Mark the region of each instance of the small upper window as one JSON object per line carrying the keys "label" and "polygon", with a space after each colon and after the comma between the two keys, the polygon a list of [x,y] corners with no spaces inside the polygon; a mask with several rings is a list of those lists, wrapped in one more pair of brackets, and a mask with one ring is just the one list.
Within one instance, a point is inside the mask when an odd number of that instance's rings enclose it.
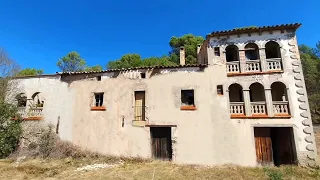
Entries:
{"label": "small upper window", "polygon": [[96,77],[97,81],[101,81],[101,76],[98,76]]}
{"label": "small upper window", "polygon": [[140,76],[141,74],[141,78],[146,78],[146,73],[141,73]]}
{"label": "small upper window", "polygon": [[94,94],[95,96],[95,106],[98,107],[103,106],[103,97],[104,93],[96,93]]}
{"label": "small upper window", "polygon": [[221,85],[217,85],[217,94],[219,95],[223,95],[223,86]]}
{"label": "small upper window", "polygon": [[182,106],[195,106],[194,99],[194,90],[181,90],[181,100]]}
{"label": "small upper window", "polygon": [[220,56],[220,48],[218,47],[214,47],[214,50],[215,56]]}

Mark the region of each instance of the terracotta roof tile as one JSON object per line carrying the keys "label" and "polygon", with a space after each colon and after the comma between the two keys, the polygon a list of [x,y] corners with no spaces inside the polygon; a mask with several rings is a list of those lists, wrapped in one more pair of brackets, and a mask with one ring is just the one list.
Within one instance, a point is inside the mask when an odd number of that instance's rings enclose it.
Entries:
{"label": "terracotta roof tile", "polygon": [[157,69],[174,68],[178,68],[195,67],[206,67],[209,65],[205,64],[190,64],[188,65],[182,65],[164,66],[153,66],[135,67],[129,68],[115,69],[111,69],[100,71],[91,71],[73,72],[56,72],[56,74],[65,75],[85,74],[100,73],[110,72],[123,71],[131,70],[146,69]]}
{"label": "terracotta roof tile", "polygon": [[255,32],[279,30],[288,29],[294,29],[294,30],[298,29],[301,25],[300,23],[295,23],[291,24],[285,24],[270,26],[253,27],[243,28],[235,28],[231,30],[217,31],[215,31],[207,35],[207,38],[210,37],[216,36],[231,35],[245,33],[250,33]]}

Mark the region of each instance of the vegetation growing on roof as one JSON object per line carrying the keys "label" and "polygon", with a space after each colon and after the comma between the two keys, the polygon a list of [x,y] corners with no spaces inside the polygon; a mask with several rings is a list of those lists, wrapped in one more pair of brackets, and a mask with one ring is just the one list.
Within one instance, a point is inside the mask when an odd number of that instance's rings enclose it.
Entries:
{"label": "vegetation growing on roof", "polygon": [[234,28],[234,30],[238,30],[251,29],[255,29],[260,27],[253,25],[250,26],[246,26],[242,27]]}

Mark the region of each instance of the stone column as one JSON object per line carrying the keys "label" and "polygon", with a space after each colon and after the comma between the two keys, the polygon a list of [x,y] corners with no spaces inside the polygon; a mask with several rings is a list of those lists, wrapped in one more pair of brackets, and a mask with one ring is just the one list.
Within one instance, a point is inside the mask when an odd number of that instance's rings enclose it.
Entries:
{"label": "stone column", "polygon": [[239,54],[240,68],[240,72],[244,73],[245,71],[246,73],[246,66],[245,51],[243,50],[239,50]]}
{"label": "stone column", "polygon": [[274,116],[273,105],[272,98],[271,89],[265,89],[266,106],[267,110],[268,116],[272,117]]}
{"label": "stone column", "polygon": [[261,71],[264,72],[268,71],[267,67],[266,56],[265,52],[265,48],[260,48],[259,51],[260,60],[261,66]]}
{"label": "stone column", "polygon": [[251,107],[250,98],[250,94],[249,89],[247,89],[245,90],[244,88],[243,93],[243,97],[244,101],[245,111],[246,116],[251,116]]}

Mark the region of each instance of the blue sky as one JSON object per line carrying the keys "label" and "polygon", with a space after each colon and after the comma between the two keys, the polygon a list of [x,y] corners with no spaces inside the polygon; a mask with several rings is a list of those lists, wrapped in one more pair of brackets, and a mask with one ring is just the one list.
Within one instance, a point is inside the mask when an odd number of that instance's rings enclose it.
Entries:
{"label": "blue sky", "polygon": [[127,53],[139,53],[143,57],[166,55],[170,49],[168,42],[172,36],[180,36],[187,33],[204,36],[213,31],[230,29],[237,27],[252,25],[260,26],[299,22],[304,25],[298,30],[298,42],[312,46],[320,39],[320,15],[319,11],[320,1],[316,0],[303,1],[293,0],[270,0],[266,1],[246,0],[241,1],[235,0],[226,1],[206,0],[193,1],[173,0],[160,0],[156,1],[138,0],[133,1],[125,0],[110,1],[96,0],[57,0],[53,1],[35,0],[0,0],[1,9],[0,14],[1,25],[0,30],[0,46],[7,50],[11,58],[15,59],[23,68],[43,68],[46,74],[54,73],[59,70],[56,65],[57,60],[71,51],[78,51],[90,66],[98,64],[104,66],[110,60],[115,60]]}

